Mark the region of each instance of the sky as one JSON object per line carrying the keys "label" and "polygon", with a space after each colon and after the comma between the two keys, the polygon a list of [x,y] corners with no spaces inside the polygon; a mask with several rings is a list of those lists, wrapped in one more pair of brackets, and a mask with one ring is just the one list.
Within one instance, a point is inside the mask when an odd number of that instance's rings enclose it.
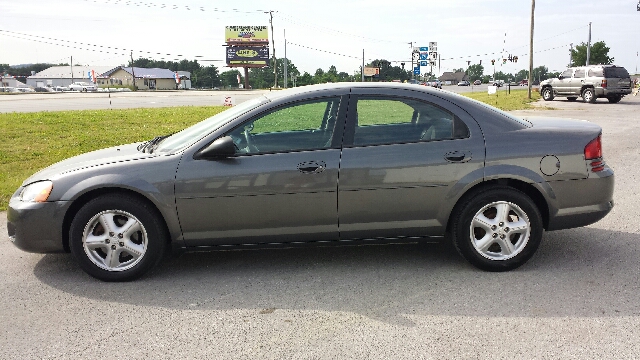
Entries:
{"label": "sky", "polygon": [[[149,0],[1,0],[2,20],[0,24],[0,63],[13,65],[29,63],[68,63],[73,56],[73,64],[101,66],[127,65],[132,49],[134,59],[140,57],[176,61],[184,59],[197,60],[203,65],[214,65],[225,72],[224,26],[241,25],[269,25],[269,11],[273,11],[273,38],[276,58],[284,57],[286,36],[286,55],[300,71],[314,74],[319,67],[326,71],[334,64],[338,71],[353,74],[359,71],[364,56],[366,64],[375,59],[386,59],[397,65],[404,61],[408,70],[411,57],[411,46],[427,46],[429,42],[437,42],[441,65],[433,71],[437,74],[481,62],[487,75],[495,71],[489,61],[513,54],[519,57],[518,63],[496,63],[495,70],[513,74],[529,66],[529,47],[531,0],[427,0],[399,3],[388,0],[331,0],[313,1],[291,0],[255,1]],[[623,66],[631,73],[637,72],[640,43],[640,13],[636,9],[638,0],[537,0],[535,6],[534,49],[533,67],[547,66],[550,71],[562,71],[568,65],[570,44],[587,43],[591,21],[591,42],[604,41],[615,64]]]}

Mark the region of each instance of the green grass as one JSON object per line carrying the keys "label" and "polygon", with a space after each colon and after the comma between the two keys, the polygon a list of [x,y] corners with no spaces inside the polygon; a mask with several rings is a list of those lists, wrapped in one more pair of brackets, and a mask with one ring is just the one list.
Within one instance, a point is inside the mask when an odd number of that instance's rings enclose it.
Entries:
{"label": "green grass", "polygon": [[487,92],[473,92],[460,94],[476,100],[477,100],[506,111],[529,109],[533,108],[531,102],[537,101],[540,97],[540,93],[532,91],[532,99],[528,99],[528,91],[519,89],[515,90],[512,88],[509,95],[505,87],[500,87],[496,94],[487,95]]}
{"label": "green grass", "polygon": [[147,140],[159,135],[173,133],[226,109],[220,105],[210,107],[184,107],[145,109],[71,111],[55,112],[17,113],[0,114],[0,133],[2,137],[0,144],[0,210],[7,210],[9,198],[25,179],[37,171],[49,165],[69,157],[101,148]]}
{"label": "green grass", "polygon": [[[2,137],[0,143],[0,211],[7,209],[9,198],[25,179],[37,171],[49,165],[69,157],[94,150],[117,145],[142,141],[161,135],[173,133],[224,110],[222,106],[210,107],[185,107],[142,109],[69,111],[57,112],[15,113],[0,114],[0,133]],[[513,90],[507,95],[504,90],[500,90],[497,96],[479,92],[464,94],[504,110],[531,109],[526,90]],[[325,103],[319,103],[295,108],[292,114],[274,114],[272,121],[263,121],[261,131],[266,131],[271,128],[277,130],[284,117],[295,118],[300,129],[307,129],[320,121],[304,113],[322,114]],[[385,104],[375,107],[363,108],[363,113],[369,111],[372,119],[379,118],[381,113],[391,117],[405,113],[406,104],[398,103],[396,107]],[[539,93],[533,93],[535,101],[539,98]]]}

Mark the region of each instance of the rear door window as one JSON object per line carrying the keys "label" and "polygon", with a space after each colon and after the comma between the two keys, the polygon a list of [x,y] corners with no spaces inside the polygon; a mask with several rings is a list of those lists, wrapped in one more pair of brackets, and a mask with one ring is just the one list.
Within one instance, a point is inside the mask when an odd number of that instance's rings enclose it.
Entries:
{"label": "rear door window", "polygon": [[357,122],[354,137],[354,145],[361,146],[440,140],[469,137],[469,131],[464,123],[451,113],[433,104],[412,99],[376,96],[361,96],[357,101]]}
{"label": "rear door window", "polygon": [[577,69],[574,74],[574,78],[584,78],[585,76],[585,70],[583,69]]}

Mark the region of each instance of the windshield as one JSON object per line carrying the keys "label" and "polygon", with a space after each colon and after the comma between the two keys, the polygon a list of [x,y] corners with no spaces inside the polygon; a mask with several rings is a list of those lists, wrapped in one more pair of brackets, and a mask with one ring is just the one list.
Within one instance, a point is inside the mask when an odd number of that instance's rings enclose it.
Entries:
{"label": "windshield", "polygon": [[243,102],[181,131],[170,136],[160,142],[154,152],[163,153],[173,153],[181,150],[198,141],[210,133],[238,116],[251,110],[269,101],[263,95],[262,96]]}

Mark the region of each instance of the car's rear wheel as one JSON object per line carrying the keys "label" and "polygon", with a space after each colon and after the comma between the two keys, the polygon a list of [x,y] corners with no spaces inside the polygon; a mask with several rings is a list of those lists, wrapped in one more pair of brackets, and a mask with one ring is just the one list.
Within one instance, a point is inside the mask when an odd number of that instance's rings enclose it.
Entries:
{"label": "car's rear wheel", "polygon": [[167,237],[164,225],[152,207],[148,204],[135,198],[118,194],[100,196],[90,201],[81,208],[75,216],[71,224],[69,245],[81,268],[90,275],[104,281],[126,281],[133,280],[141,276],[155,266],[162,257],[167,243]]}
{"label": "car's rear wheel", "polygon": [[582,93],[582,97],[584,102],[593,103],[595,103],[597,98],[596,96],[593,88],[585,88]]}
{"label": "car's rear wheel", "polygon": [[567,97],[567,100],[571,102],[576,101],[577,99],[577,97]]}
{"label": "car's rear wheel", "polygon": [[621,101],[622,97],[623,96],[618,95],[614,95],[607,98],[610,103],[617,103]]}
{"label": "car's rear wheel", "polygon": [[553,91],[551,87],[548,86],[542,89],[542,96],[543,100],[547,101],[551,101],[555,98],[554,97]]}
{"label": "car's rear wheel", "polygon": [[509,187],[494,187],[483,190],[468,198],[456,208],[452,225],[452,239],[459,253],[474,266],[483,270],[492,271],[505,271],[514,269],[522,265],[532,257],[541,242],[543,231],[542,218],[536,205],[526,194]]}

